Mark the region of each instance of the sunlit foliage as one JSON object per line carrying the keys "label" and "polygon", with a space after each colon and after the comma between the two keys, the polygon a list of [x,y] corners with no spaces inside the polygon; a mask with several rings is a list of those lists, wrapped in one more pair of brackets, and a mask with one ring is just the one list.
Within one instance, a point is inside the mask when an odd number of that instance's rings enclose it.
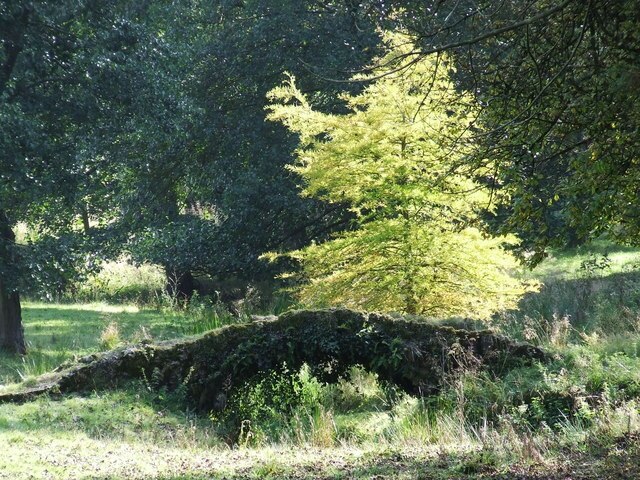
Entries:
{"label": "sunlit foliage", "polygon": [[490,203],[488,190],[455,166],[465,153],[464,145],[470,137],[475,111],[472,96],[457,90],[451,78],[452,67],[444,56],[412,62],[407,54],[413,47],[405,36],[388,36],[390,51],[377,63],[383,66],[368,77],[357,77],[371,82],[361,94],[341,96],[350,113],[342,115],[325,114],[312,106],[291,77],[270,93],[269,119],[281,122],[300,136],[297,163],[290,168],[304,179],[302,194],[334,203],[348,203],[356,216],[354,228],[325,242],[287,253],[302,263],[305,280],[297,293],[304,304],[316,306],[335,305],[436,315],[460,315],[483,316],[512,305],[524,288],[507,273],[515,266],[513,260],[500,246],[510,239],[483,237],[479,212]]}

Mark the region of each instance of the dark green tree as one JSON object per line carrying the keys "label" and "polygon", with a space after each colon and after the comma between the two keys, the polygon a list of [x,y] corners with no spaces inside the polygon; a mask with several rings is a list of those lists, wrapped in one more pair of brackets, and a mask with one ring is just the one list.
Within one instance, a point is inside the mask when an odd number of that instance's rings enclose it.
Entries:
{"label": "dark green tree", "polygon": [[[131,114],[141,110],[139,81],[142,69],[148,65],[158,49],[150,40],[155,37],[142,27],[151,2],[143,2],[134,7],[128,2],[103,3],[87,0],[83,1],[39,2],[4,2],[0,8],[0,199],[0,348],[23,353],[25,348],[20,315],[20,291],[36,291],[38,285],[61,289],[76,274],[99,263],[95,252],[109,252],[103,248],[115,237],[110,226],[117,214],[115,184],[122,169],[125,149],[129,157],[134,154],[131,142],[125,143],[132,131]],[[28,242],[16,243],[14,228],[20,222],[28,224],[31,234]]]}
{"label": "dark green tree", "polygon": [[[299,73],[305,88],[322,98],[323,92],[338,90],[338,86],[321,80],[311,69],[326,73],[364,64],[373,54],[378,37],[372,26],[379,13],[374,3],[345,1],[267,2],[123,2],[104,3],[88,0],[55,2],[8,2],[0,6],[0,144],[0,273],[0,345],[12,351],[25,352],[20,318],[19,291],[34,291],[39,284],[61,289],[82,269],[97,268],[101,260],[127,251],[136,260],[162,264],[173,283],[173,293],[189,296],[194,273],[241,275],[254,279],[265,273],[257,257],[267,250],[296,247],[344,222],[344,210],[317,202],[301,201],[296,194],[296,177],[283,167],[290,161],[295,141],[284,129],[264,122],[267,90],[280,81],[285,68]],[[29,223],[30,242],[16,244],[14,230],[19,223]],[[329,101],[325,108],[341,107]]]}
{"label": "dark green tree", "polygon": [[478,148],[472,162],[464,160],[472,167],[499,160],[495,173],[484,179],[495,187],[495,199],[503,204],[501,230],[518,232],[523,240],[523,250],[534,252],[533,263],[543,259],[546,246],[585,241],[605,233],[623,242],[639,245],[640,219],[638,204],[640,105],[640,3],[636,0],[563,0],[490,2],[462,0],[458,2],[427,1],[400,14],[416,37],[419,46],[408,55],[412,60],[446,51],[457,60],[459,84],[475,92],[483,108],[478,118],[475,143]]}
{"label": "dark green tree", "polygon": [[[183,92],[191,103],[193,119],[181,141],[172,140],[171,160],[153,162],[147,171],[135,167],[129,180],[134,199],[130,204],[140,206],[141,214],[149,213],[155,220],[142,219],[128,245],[133,258],[167,265],[167,258],[174,262],[167,269],[178,293],[188,297],[193,274],[204,274],[224,280],[233,277],[247,283],[272,279],[277,268],[259,260],[260,255],[271,250],[296,248],[347,224],[350,217],[344,206],[327,204],[316,200],[300,198],[297,194],[298,177],[284,167],[291,162],[297,139],[282,127],[265,121],[268,90],[281,81],[285,70],[296,72],[302,86],[328,110],[343,108],[335,99],[335,93],[346,88],[356,89],[360,86],[333,83],[323,79],[366,64],[375,53],[380,38],[375,29],[374,2],[291,0],[253,1],[200,3],[190,10],[195,28],[190,33],[190,53],[183,68]],[[162,199],[173,198],[163,206]]]}
{"label": "dark green tree", "polygon": [[210,195],[208,204],[215,205],[220,218],[209,272],[216,274],[241,276],[249,280],[272,277],[271,266],[257,259],[268,250],[296,248],[345,224],[345,209],[309,199],[301,199],[297,193],[298,177],[284,167],[292,161],[296,139],[281,126],[265,121],[266,93],[282,81],[284,71],[295,72],[302,89],[312,94],[329,110],[341,107],[332,99],[345,86],[325,81],[316,72],[332,77],[347,69],[364,65],[374,55],[379,39],[368,16],[367,2],[306,0],[302,1],[284,0],[276,1],[252,0],[229,6],[220,5],[212,14],[220,20],[205,48],[202,64],[199,69],[198,95],[202,99],[205,112],[203,143],[198,159],[202,166],[204,184],[197,185]]}
{"label": "dark green tree", "polygon": [[[79,53],[75,31],[86,10],[81,6],[73,7],[64,3],[57,8],[49,6],[46,2],[8,2],[0,6],[0,115],[2,119],[0,132],[0,347],[23,354],[25,347],[21,324],[19,290],[24,281],[30,281],[32,272],[46,270],[41,264],[35,265],[36,254],[27,251],[29,247],[16,245],[13,228],[18,221],[39,222],[43,227],[40,233],[63,235],[73,218],[81,209],[76,198],[78,177],[72,174],[80,166],[70,147],[71,139],[75,135],[73,123],[89,113],[67,93],[75,89],[79,77],[75,62]],[[24,271],[30,264],[35,268]]]}

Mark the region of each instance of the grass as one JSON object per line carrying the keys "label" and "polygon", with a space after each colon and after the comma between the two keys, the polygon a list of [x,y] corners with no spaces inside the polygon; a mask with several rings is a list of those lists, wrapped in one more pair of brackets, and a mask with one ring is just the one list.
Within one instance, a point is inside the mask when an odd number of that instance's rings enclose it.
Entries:
{"label": "grass", "polygon": [[[611,244],[605,240],[597,240],[580,247],[551,252],[547,258],[527,275],[536,279],[542,279],[546,282],[561,279],[570,279],[595,273],[599,270],[607,275],[624,272],[640,268],[640,252],[637,248]],[[603,258],[608,259],[603,264]],[[598,267],[608,265],[604,268],[598,268]]]}
{"label": "grass", "polygon": [[493,326],[514,337],[540,344],[574,341],[579,343],[586,336],[612,336],[629,333],[640,333],[640,250],[611,245],[603,241],[599,241],[589,246],[553,254],[532,271],[523,272],[524,278],[542,281],[541,291],[527,294],[520,302],[516,311],[506,312],[494,319]]}
{"label": "grass", "polygon": [[[420,399],[407,396],[358,368],[335,385],[320,384],[304,370],[283,376],[268,375],[242,387],[227,403],[227,409],[210,417],[193,415],[177,393],[153,390],[144,382],[121,386],[120,390],[65,397],[59,401],[43,398],[21,405],[0,405],[0,478],[138,478],[142,479],[267,478],[525,478],[639,478],[640,423],[640,279],[634,267],[640,263],[640,251],[598,243],[589,250],[556,253],[538,269],[524,275],[543,281],[543,289],[524,298],[518,310],[493,318],[493,326],[513,336],[544,346],[554,358],[549,364],[522,367],[502,376],[471,370],[451,382],[438,396]],[[25,303],[24,322],[31,353],[25,359],[0,355],[0,383],[26,380],[51,369],[67,359],[146,338],[158,340],[196,333],[234,321],[248,321],[247,316],[234,319],[222,305],[197,298],[187,311],[109,305],[102,303],[61,305]]]}
{"label": "grass", "polygon": [[115,306],[102,303],[86,304],[57,304],[26,302],[23,305],[23,320],[29,353],[26,357],[18,357],[0,354],[0,384],[24,380],[51,370],[67,360],[105,349],[102,338],[103,333],[110,328],[117,328],[122,342],[136,342],[146,338],[160,340],[174,337],[176,333],[175,321],[158,310],[142,310],[134,306]]}
{"label": "grass", "polygon": [[398,478],[402,479],[489,478],[565,478],[568,471],[581,478],[634,478],[638,471],[636,457],[640,452],[640,441],[631,435],[621,437],[618,443],[598,446],[598,455],[565,449],[562,456],[541,458],[545,445],[569,435],[564,431],[561,437],[521,437],[505,426],[501,431],[489,428],[483,432],[463,425],[455,417],[443,417],[433,423],[426,417],[405,421],[393,435],[375,442],[342,442],[329,446],[290,443],[266,444],[258,448],[230,447],[219,441],[211,423],[172,407],[155,393],[148,392],[141,386],[133,386],[125,390],[94,393],[87,396],[71,396],[55,401],[44,398],[22,405],[0,405],[0,440],[4,448],[0,460],[0,478],[200,479],[281,478],[311,479],[316,478],[341,479]]}
{"label": "grass", "polygon": [[[396,478],[416,478],[416,474],[430,470],[428,460],[434,455],[427,450],[408,452],[399,457],[384,449],[349,447],[322,449],[309,447],[295,451],[285,446],[271,446],[260,449],[241,448],[232,450],[226,447],[208,446],[188,436],[181,442],[158,440],[151,442],[140,439],[133,440],[105,435],[100,436],[88,435],[72,426],[66,426],[63,432],[35,431],[26,427],[11,432],[0,429],[0,440],[3,444],[3,454],[0,458],[0,478],[56,478],[145,479],[278,478],[295,476],[299,478],[371,478],[375,475],[392,475]],[[43,408],[52,407],[46,403],[38,405]]]}
{"label": "grass", "polygon": [[187,309],[177,310],[170,307],[142,307],[134,305],[111,305],[104,302],[58,304],[26,301],[22,304],[23,323],[28,346],[28,356],[20,357],[0,353],[0,387],[4,384],[27,381],[35,376],[51,371],[65,361],[100,351],[108,350],[123,344],[135,343],[145,340],[158,341],[201,333],[227,324],[251,320],[248,314],[233,316],[222,304],[196,298]]}

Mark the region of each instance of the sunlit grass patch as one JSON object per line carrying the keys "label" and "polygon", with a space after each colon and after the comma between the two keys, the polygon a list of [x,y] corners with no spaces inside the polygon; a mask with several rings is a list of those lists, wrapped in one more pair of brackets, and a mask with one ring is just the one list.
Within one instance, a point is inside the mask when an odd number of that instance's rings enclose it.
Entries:
{"label": "sunlit grass patch", "polygon": [[108,439],[135,442],[169,443],[187,448],[194,445],[207,446],[219,446],[223,445],[212,433],[211,424],[205,419],[191,415],[187,412],[158,401],[157,397],[146,392],[144,388],[132,386],[128,389],[95,393],[84,396],[68,396],[61,400],[53,400],[45,397],[20,405],[5,404],[0,406],[0,432],[31,432],[37,437],[43,434],[57,436],[60,432],[77,433],[95,439]]}
{"label": "sunlit grass patch", "polygon": [[137,342],[144,338],[167,339],[176,336],[175,323],[160,311],[141,309],[135,306],[125,305],[110,305],[102,303],[82,304],[55,304],[35,302],[25,302],[22,307],[23,320],[28,348],[28,355],[23,357],[4,354],[0,353],[0,384],[26,380],[31,377],[48,372],[67,360],[105,349],[110,345],[103,344],[102,335],[109,325],[117,324],[121,342]]}
{"label": "sunlit grass patch", "polygon": [[[57,303],[30,301],[23,302],[23,307],[35,311],[39,310],[52,311],[66,311],[64,310],[74,311],[80,309],[86,311],[104,313],[138,313],[144,310],[137,305],[121,304],[110,304],[102,302],[80,303]],[[44,315],[48,318],[48,313]]]}
{"label": "sunlit grass patch", "polygon": [[[229,448],[215,436],[213,426],[205,417],[195,417],[185,412],[167,407],[153,394],[145,392],[144,385],[132,386],[128,389],[53,400],[44,398],[22,405],[0,405],[0,443],[4,446],[0,458],[0,478],[71,478],[146,478],[275,478],[292,475],[302,478],[330,477],[341,478],[353,471],[357,473],[352,478],[370,478],[363,472],[382,471],[391,472],[394,466],[386,456],[387,446],[363,445],[344,445],[334,448],[318,448],[311,445],[293,444],[265,445],[260,448]],[[407,474],[423,468],[421,463],[426,451],[421,450],[407,456],[408,464],[402,468]]]}
{"label": "sunlit grass patch", "polygon": [[640,249],[616,245],[602,239],[591,244],[571,250],[555,251],[533,270],[523,272],[524,277],[538,280],[542,284],[539,292],[529,293],[522,298],[516,310],[501,313],[493,318],[492,326],[511,336],[538,344],[558,346],[563,343],[580,343],[590,337],[595,339],[627,332],[640,333]]}
{"label": "sunlit grass patch", "polygon": [[527,273],[527,277],[550,280],[555,279],[569,279],[590,274],[606,275],[618,273],[640,268],[640,248],[617,245],[605,240],[598,240],[585,245],[571,249],[551,251],[547,258],[533,270]]}

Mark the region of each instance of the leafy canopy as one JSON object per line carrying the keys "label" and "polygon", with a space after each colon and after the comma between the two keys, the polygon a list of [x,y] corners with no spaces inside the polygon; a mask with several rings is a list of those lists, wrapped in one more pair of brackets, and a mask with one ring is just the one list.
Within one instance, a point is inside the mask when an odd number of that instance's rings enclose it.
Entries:
{"label": "leafy canopy", "polygon": [[[334,236],[332,240],[287,253],[301,262],[306,280],[297,290],[304,304],[315,306],[335,305],[423,314],[485,316],[496,310],[512,306],[524,287],[507,274],[515,266],[513,258],[500,247],[507,238],[485,238],[480,231],[481,223],[478,212],[489,204],[489,192],[455,165],[465,152],[461,147],[469,136],[475,112],[471,95],[457,91],[450,77],[451,66],[446,57],[426,58],[408,66],[405,54],[413,47],[405,36],[389,36],[390,52],[378,62],[385,66],[373,76],[357,78],[373,82],[359,95],[341,95],[350,113],[342,115],[327,114],[313,108],[292,77],[270,92],[269,120],[281,122],[299,135],[298,162],[291,167],[306,182],[301,194],[334,203],[348,202],[356,216],[355,229]],[[399,66],[407,67],[394,74]]]}
{"label": "leafy canopy", "polygon": [[452,2],[422,0],[408,4],[403,17],[407,28],[420,40],[411,58],[447,52],[458,67],[458,80],[467,84],[483,107],[479,120],[484,129],[476,142],[475,162],[483,166],[487,157],[496,166],[492,180],[499,189],[496,200],[501,204],[495,221],[496,231],[517,233],[521,239],[518,252],[533,266],[543,260],[549,247],[574,246],[605,235],[614,240],[640,246],[640,212],[638,206],[638,184],[640,180],[640,49],[640,2],[636,0],[551,0],[528,2],[516,0],[463,0]]}

